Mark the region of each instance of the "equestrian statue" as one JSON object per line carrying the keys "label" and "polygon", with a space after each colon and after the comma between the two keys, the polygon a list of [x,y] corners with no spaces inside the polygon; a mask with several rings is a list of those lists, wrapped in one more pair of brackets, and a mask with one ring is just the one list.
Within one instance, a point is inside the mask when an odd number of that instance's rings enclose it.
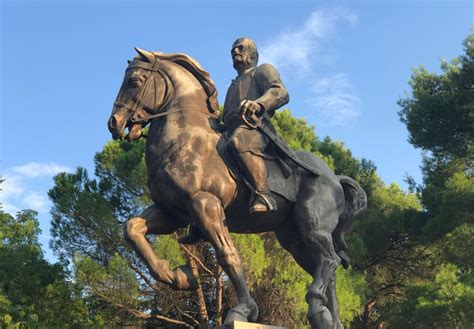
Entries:
{"label": "equestrian statue", "polygon": [[258,65],[258,52],[254,41],[248,38],[239,38],[234,43],[231,50],[233,65],[238,74],[228,89],[221,121],[216,88],[208,73],[192,58],[186,54],[153,52],[136,48],[138,56],[130,61],[108,122],[108,127],[114,139],[126,138],[131,141],[141,137],[143,127],[149,125],[145,155],[149,188],[153,203],[139,215],[128,220],[124,235],[145,263],[154,279],[180,290],[196,290],[198,283],[187,264],[170,270],[167,260],[157,258],[145,235],[171,234],[179,229],[189,227],[189,234],[180,239],[181,243],[194,243],[202,239],[211,243],[216,252],[217,260],[228,276],[237,294],[237,304],[228,313],[223,324],[230,324],[234,321],[255,322],[258,316],[258,308],[248,289],[240,258],[229,233],[257,233],[274,231],[282,247],[292,254],[295,260],[313,279],[305,296],[308,304],[308,321],[312,329],[344,328],[339,318],[335,282],[335,271],[338,265],[348,266],[347,245],[344,238],[351,230],[357,217],[366,209],[367,195],[354,180],[345,176],[338,176],[320,159],[311,153],[290,150],[276,133],[270,121],[275,111],[289,101],[289,96],[276,69],[269,64]]}

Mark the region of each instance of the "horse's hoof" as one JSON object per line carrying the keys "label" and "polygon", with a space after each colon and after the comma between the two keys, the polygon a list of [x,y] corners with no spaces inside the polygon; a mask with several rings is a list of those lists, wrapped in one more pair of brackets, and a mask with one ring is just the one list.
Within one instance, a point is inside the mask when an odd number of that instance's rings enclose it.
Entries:
{"label": "horse's hoof", "polygon": [[197,289],[198,287],[198,282],[196,278],[194,276],[190,267],[186,265],[183,265],[178,267],[173,271],[175,276],[173,282],[174,283],[173,288],[177,290],[185,290],[192,291]]}
{"label": "horse's hoof", "polygon": [[248,321],[253,322],[257,322],[258,316],[258,307],[255,301],[252,299],[250,303],[251,312],[250,313],[248,317]]}
{"label": "horse's hoof", "polygon": [[243,303],[239,304],[230,310],[227,315],[224,324],[230,324],[234,321],[249,322],[256,322],[258,317],[258,307],[253,299],[247,303]]}
{"label": "horse's hoof", "polygon": [[333,319],[331,314],[329,310],[324,306],[322,306],[319,310],[311,312],[308,315],[308,320],[312,329],[332,329],[333,327]]}
{"label": "horse's hoof", "polygon": [[224,324],[232,324],[234,321],[247,322],[247,318],[245,315],[241,314],[239,310],[237,310],[231,309],[228,313],[224,322]]}

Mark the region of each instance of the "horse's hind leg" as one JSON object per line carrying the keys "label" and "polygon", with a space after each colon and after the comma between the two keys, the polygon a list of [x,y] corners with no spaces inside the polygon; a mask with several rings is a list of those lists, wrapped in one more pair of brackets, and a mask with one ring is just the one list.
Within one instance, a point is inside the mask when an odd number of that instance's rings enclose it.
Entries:
{"label": "horse's hind leg", "polygon": [[313,281],[309,288],[305,298],[309,306],[308,319],[313,329],[329,329],[333,328],[334,320],[330,311],[325,305],[329,306],[326,291],[333,275],[338,265],[338,259],[333,247],[331,234],[325,232],[317,231],[315,232],[310,232],[308,238],[310,250],[316,251],[313,254],[315,270],[313,274]]}
{"label": "horse's hind leg", "polygon": [[237,293],[238,305],[231,309],[226,318],[225,323],[227,324],[233,321],[256,321],[258,314],[258,309],[254,300],[250,295],[242,269],[240,258],[231,238],[227,228],[224,224],[224,211],[220,201],[216,196],[207,192],[198,192],[193,198],[191,210],[195,217],[196,221],[208,240],[214,247],[219,262],[231,281]]}
{"label": "horse's hind leg", "polygon": [[339,307],[337,302],[336,291],[336,273],[334,272],[327,287],[326,293],[327,299],[328,297],[328,302],[327,306],[331,313],[333,318],[334,324],[334,328],[337,329],[342,329],[344,328],[340,320],[339,313]]}
{"label": "horse's hind leg", "polygon": [[[314,276],[318,265],[316,260],[312,253],[308,252],[308,250],[312,250],[308,246],[303,240],[296,227],[286,227],[276,232],[276,235],[282,247],[284,248],[292,254],[295,260],[306,272],[312,276]],[[326,289],[326,293],[327,301],[326,305],[330,312],[332,317],[332,327],[316,326],[311,326],[314,328],[324,328],[343,329],[342,323],[340,322],[338,306],[336,297],[335,282],[335,272],[333,272]],[[320,300],[325,300],[322,296]]]}
{"label": "horse's hind leg", "polygon": [[199,284],[188,266],[180,266],[174,270],[170,270],[168,260],[158,259],[153,250],[145,235],[150,234],[170,234],[185,225],[177,220],[169,217],[162,209],[155,205],[151,205],[142,214],[127,221],[124,233],[125,237],[145,263],[154,279],[160,282],[167,284],[176,289],[183,290],[195,290]]}
{"label": "horse's hind leg", "polygon": [[327,306],[330,307],[326,293],[327,288],[336,269],[340,262],[340,259],[336,253],[334,247],[331,233],[335,228],[338,222],[339,211],[333,195],[328,187],[332,185],[328,183],[320,180],[319,183],[312,182],[308,182],[300,193],[301,196],[294,208],[295,210],[293,214],[295,222],[302,240],[308,248],[308,257],[311,257],[314,265],[313,280],[306,295],[306,300],[309,306],[308,319],[313,329],[331,329],[338,325],[336,319],[333,319],[332,315]]}

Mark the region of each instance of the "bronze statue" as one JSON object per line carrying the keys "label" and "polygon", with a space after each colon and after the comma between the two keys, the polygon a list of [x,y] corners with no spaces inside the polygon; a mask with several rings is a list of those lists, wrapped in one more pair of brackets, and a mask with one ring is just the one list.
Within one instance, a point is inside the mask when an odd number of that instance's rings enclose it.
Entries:
{"label": "bronze statue", "polygon": [[[154,204],[147,208],[143,213],[127,222],[125,234],[136,251],[145,262],[154,278],[177,289],[194,290],[198,283],[187,265],[171,270],[167,261],[158,259],[145,236],[149,234],[170,234],[191,224],[196,225],[215,249],[218,261],[227,274],[237,293],[238,304],[230,310],[225,320],[226,325],[236,320],[256,322],[258,314],[258,308],[247,287],[240,259],[228,232],[253,233],[274,231],[281,244],[314,279],[305,297],[309,305],[308,318],[312,328],[341,328],[335,292],[335,269],[342,262],[346,264],[344,235],[351,229],[355,219],[366,207],[366,195],[357,183],[348,177],[335,175],[323,161],[306,152],[295,152],[298,162],[310,168],[318,168],[318,177],[300,166],[291,167],[291,176],[281,174],[279,178],[288,192],[272,192],[271,196],[274,200],[274,211],[249,213],[248,205],[252,192],[251,188],[259,189],[259,181],[253,186],[233,176],[217,146],[222,136],[215,129],[219,120],[216,88],[212,80],[196,61],[184,54],[163,54],[136,49],[139,55],[129,64],[107,125],[114,139],[122,138],[128,128],[128,140],[140,138],[140,129],[149,123],[146,151],[146,161],[148,173],[148,184]],[[249,115],[262,111],[262,105],[255,106],[263,92],[246,105],[240,107]],[[273,106],[263,107],[264,111],[272,111],[286,102],[287,94],[283,91],[281,100],[270,99]],[[241,123],[231,128],[232,119],[224,118],[229,131],[235,132]],[[264,205],[259,209],[270,206],[266,201],[257,201],[254,205]],[[226,103],[230,111],[239,109]],[[264,195],[268,197],[269,191],[263,188]],[[237,55],[233,64],[240,61]]]}

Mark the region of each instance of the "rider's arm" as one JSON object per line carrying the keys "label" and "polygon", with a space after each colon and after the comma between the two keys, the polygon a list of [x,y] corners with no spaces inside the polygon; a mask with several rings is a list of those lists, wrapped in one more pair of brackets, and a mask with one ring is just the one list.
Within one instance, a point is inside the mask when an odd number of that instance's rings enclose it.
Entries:
{"label": "rider's arm", "polygon": [[262,94],[260,97],[255,100],[262,108],[266,112],[268,112],[272,117],[276,110],[289,102],[289,96],[277,70],[271,64],[262,64],[255,70],[254,77],[257,83],[259,89]]}

